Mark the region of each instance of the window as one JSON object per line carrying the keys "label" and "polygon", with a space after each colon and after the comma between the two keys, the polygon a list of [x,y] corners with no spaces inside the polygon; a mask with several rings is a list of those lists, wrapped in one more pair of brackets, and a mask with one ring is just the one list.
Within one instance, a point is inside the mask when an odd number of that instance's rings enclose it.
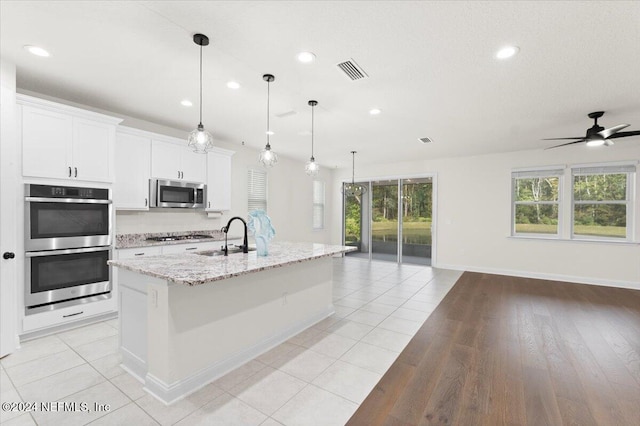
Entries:
{"label": "window", "polygon": [[516,171],[512,172],[512,235],[541,235],[560,237],[559,220],[560,213],[561,179],[564,169],[546,169],[544,170],[536,170]]}
{"label": "window", "polygon": [[324,229],[324,221],[325,199],[325,183],[321,181],[315,180],[313,182],[313,218],[312,216],[313,229]]}
{"label": "window", "polygon": [[248,210],[249,212],[260,209],[261,210],[267,211],[267,175],[266,171],[249,169],[248,172]]}
{"label": "window", "polygon": [[572,237],[576,238],[632,240],[631,228],[632,208],[632,191],[635,169],[635,165],[625,165],[621,166],[585,167],[572,168],[572,194]]}

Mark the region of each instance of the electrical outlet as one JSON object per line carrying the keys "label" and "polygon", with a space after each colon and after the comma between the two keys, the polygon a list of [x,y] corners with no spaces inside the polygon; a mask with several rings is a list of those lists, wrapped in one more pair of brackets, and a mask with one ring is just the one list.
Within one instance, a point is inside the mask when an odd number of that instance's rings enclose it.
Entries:
{"label": "electrical outlet", "polygon": [[157,290],[153,289],[150,290],[150,291],[152,306],[154,307],[158,307],[158,294]]}

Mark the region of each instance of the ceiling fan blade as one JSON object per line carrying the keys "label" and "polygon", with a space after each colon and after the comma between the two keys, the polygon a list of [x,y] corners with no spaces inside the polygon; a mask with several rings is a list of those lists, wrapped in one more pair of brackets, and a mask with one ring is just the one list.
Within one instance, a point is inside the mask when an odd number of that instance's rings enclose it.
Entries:
{"label": "ceiling fan blade", "polygon": [[614,126],[610,128],[605,129],[597,133],[600,135],[604,137],[605,139],[610,137],[614,134],[623,129],[629,126],[629,124],[619,124],[621,125]]}
{"label": "ceiling fan blade", "polygon": [[636,130],[638,131],[617,132],[612,135],[607,139],[619,138],[623,137],[636,136],[640,135],[640,130]]}
{"label": "ceiling fan blade", "polygon": [[585,142],[587,140],[583,138],[581,140],[570,142],[559,145],[554,146],[546,148],[544,149],[546,150],[555,148],[565,146],[574,144],[579,143]]}
{"label": "ceiling fan blade", "polygon": [[575,137],[557,138],[553,138],[541,139],[544,140],[565,140],[580,139],[584,139],[584,136],[579,136],[581,137]]}

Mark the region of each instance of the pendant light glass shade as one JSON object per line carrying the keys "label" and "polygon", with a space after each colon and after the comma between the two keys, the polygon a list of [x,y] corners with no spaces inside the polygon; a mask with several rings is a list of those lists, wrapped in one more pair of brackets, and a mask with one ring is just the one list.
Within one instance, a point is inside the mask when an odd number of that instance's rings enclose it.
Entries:
{"label": "pendant light glass shade", "polygon": [[356,151],[351,151],[352,155],[352,183],[345,183],[343,186],[343,193],[347,196],[354,196],[358,197],[361,196],[367,192],[367,187],[361,184],[355,182],[355,157]]}
{"label": "pendant light glass shade", "polygon": [[270,102],[270,83],[274,81],[275,77],[270,74],[263,75],[263,80],[267,82],[267,142],[265,147],[260,153],[259,158],[259,162],[265,167],[273,167],[277,163],[278,159],[277,154],[271,150],[270,141],[270,136],[272,133],[269,126],[270,120],[270,114],[269,110]]}
{"label": "pendant light glass shade", "polygon": [[312,116],[311,145],[311,155],[310,160],[306,163],[305,168],[305,173],[310,176],[316,176],[319,171],[319,165],[315,162],[314,153],[314,112],[315,106],[319,103],[315,100],[311,100],[307,102],[312,108]]}
{"label": "pendant light glass shade", "polygon": [[196,129],[190,132],[188,138],[188,146],[192,148],[194,152],[206,154],[213,146],[213,137],[204,127],[202,123],[202,47],[209,44],[209,40],[207,36],[202,34],[195,34],[193,37],[193,41],[200,46],[200,121]]}

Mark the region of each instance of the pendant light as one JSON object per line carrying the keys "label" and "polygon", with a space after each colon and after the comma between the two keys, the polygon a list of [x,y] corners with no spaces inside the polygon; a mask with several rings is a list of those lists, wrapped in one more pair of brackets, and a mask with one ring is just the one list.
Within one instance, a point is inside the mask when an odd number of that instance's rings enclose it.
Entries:
{"label": "pendant light", "polygon": [[319,103],[314,100],[309,100],[308,103],[312,108],[312,116],[311,147],[311,155],[310,160],[306,163],[305,167],[305,171],[307,175],[312,176],[312,177],[317,175],[319,171],[319,165],[315,162],[314,153],[314,112],[315,106]]}
{"label": "pendant light", "polygon": [[277,154],[271,150],[270,141],[270,137],[271,133],[269,125],[270,119],[269,109],[270,93],[270,83],[274,81],[275,77],[270,74],[263,74],[263,80],[267,82],[267,142],[265,148],[261,152],[259,156],[259,162],[265,167],[273,167],[277,163],[278,159]]}
{"label": "pendant light", "polygon": [[188,146],[192,148],[194,152],[205,154],[213,147],[213,137],[204,127],[202,123],[202,47],[209,45],[209,38],[205,35],[197,33],[193,37],[193,41],[200,46],[200,121],[196,129],[190,132],[188,138]]}
{"label": "pendant light", "polygon": [[367,187],[358,183],[355,183],[355,157],[356,151],[351,151],[352,157],[352,183],[345,183],[343,186],[343,191],[346,196],[361,196],[367,192]]}

